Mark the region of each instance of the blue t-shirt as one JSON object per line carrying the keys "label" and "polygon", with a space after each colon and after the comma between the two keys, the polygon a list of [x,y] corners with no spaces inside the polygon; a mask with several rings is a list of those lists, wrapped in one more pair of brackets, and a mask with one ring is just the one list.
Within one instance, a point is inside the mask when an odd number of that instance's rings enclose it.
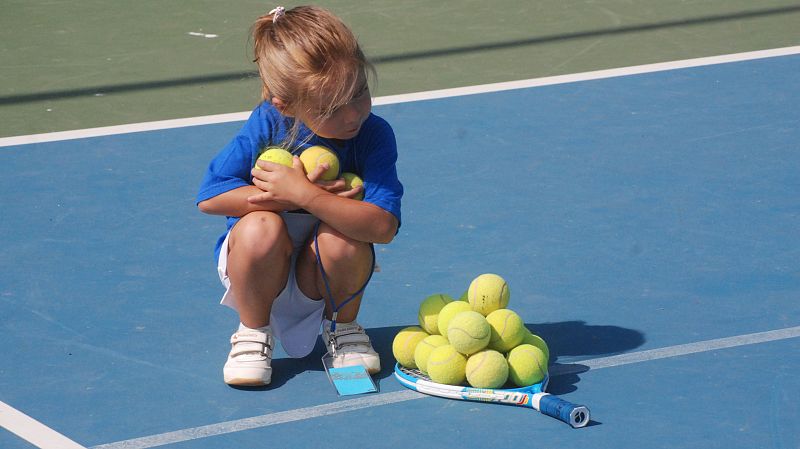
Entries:
{"label": "blue t-shirt", "polygon": [[[371,113],[355,137],[345,141],[337,141],[320,137],[314,134],[304,125],[300,125],[297,141],[289,147],[299,147],[292,152],[299,154],[309,146],[322,145],[335,151],[340,161],[341,172],[353,172],[364,180],[364,201],[374,204],[393,214],[400,224],[401,215],[400,210],[403,187],[398,178],[396,169],[397,153],[396,140],[391,126],[380,117]],[[228,145],[223,148],[210,163],[203,179],[196,199],[198,203],[223,193],[252,183],[251,171],[258,157],[266,147],[282,145],[286,139],[293,124],[293,119],[283,116],[269,102],[262,102],[251,114],[244,126]],[[226,233],[221,236],[215,247],[215,256],[219,258],[219,250],[226,234],[240,218],[228,216]]]}

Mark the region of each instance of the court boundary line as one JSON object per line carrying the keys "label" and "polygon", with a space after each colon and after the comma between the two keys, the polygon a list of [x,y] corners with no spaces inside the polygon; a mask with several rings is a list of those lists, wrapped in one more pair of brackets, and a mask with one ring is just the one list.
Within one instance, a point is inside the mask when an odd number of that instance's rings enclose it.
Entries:
{"label": "court boundary line", "polygon": [[[373,99],[373,105],[377,106],[454,97],[511,90],[602,79],[729,63],[800,54],[800,46],[777,48],[648,64],[529,79],[419,92],[378,97]],[[0,147],[33,144],[123,134],[243,121],[247,119],[251,111],[240,112],[110,126],[8,137],[0,138]]]}
{"label": "court boundary line", "polygon": [[0,402],[0,427],[7,430],[27,442],[43,449],[86,449],[86,448],[58,432],[20,411],[1,401]]}
{"label": "court boundary line", "polygon": [[[401,390],[318,405],[196,427],[93,446],[89,449],[142,449],[177,443],[291,422],[327,416],[367,408],[432,397],[410,390]],[[656,360],[738,347],[800,337],[800,326],[720,338],[678,345],[573,362],[569,364],[552,366],[551,375],[556,376]]]}

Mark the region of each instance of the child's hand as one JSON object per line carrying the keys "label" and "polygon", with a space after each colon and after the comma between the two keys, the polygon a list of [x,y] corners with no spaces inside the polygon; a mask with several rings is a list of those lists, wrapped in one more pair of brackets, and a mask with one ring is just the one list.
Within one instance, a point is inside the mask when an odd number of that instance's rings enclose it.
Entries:
{"label": "child's hand", "polygon": [[251,170],[254,185],[264,192],[247,198],[250,203],[276,202],[281,203],[290,209],[297,208],[303,208],[321,189],[345,198],[353,198],[362,190],[362,186],[347,190],[344,179],[338,179],[331,181],[322,181],[319,177],[329,168],[328,164],[322,164],[309,174],[305,174],[302,163],[296,155],[293,159],[293,166],[290,168],[283,165],[261,160],[257,161],[259,169]]}
{"label": "child's hand", "polygon": [[347,189],[346,183],[343,178],[339,178],[331,181],[317,181],[316,184],[327,191],[335,194],[341,197],[354,199],[359,193],[363,191],[363,186],[356,186],[351,189]]}
{"label": "child's hand", "polygon": [[248,201],[252,203],[277,202],[285,205],[289,208],[301,208],[303,203],[309,198],[315,194],[316,190],[313,183],[312,175],[318,178],[321,173],[319,169],[307,177],[302,163],[296,155],[292,162],[292,167],[287,167],[283,165],[262,160],[256,161],[260,170],[255,168],[251,170],[254,185],[264,192],[248,197]]}
{"label": "child's hand", "polygon": [[363,191],[363,186],[357,186],[348,190],[345,180],[341,178],[329,181],[321,180],[321,176],[328,170],[330,164],[324,163],[316,167],[314,171],[308,175],[308,179],[324,190],[342,197],[349,198],[353,198]]}

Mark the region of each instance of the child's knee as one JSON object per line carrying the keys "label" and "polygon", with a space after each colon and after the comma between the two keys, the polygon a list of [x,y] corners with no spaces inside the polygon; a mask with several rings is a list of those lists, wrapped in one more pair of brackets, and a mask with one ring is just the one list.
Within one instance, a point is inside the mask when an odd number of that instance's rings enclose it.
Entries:
{"label": "child's knee", "polygon": [[232,229],[230,239],[230,250],[235,251],[248,251],[257,256],[274,254],[289,257],[292,251],[292,244],[282,217],[274,212],[260,211],[250,213],[242,217]]}
{"label": "child's knee", "polygon": [[328,258],[339,261],[356,261],[371,257],[371,252],[368,243],[352,239],[340,233],[326,224],[321,223],[317,237],[321,252]]}

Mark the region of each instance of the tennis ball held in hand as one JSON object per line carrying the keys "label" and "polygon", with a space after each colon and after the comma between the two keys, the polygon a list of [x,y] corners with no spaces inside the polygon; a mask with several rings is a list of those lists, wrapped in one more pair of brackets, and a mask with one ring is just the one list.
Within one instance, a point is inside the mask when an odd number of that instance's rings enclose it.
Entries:
{"label": "tennis ball held in hand", "polygon": [[[345,186],[348,191],[356,187],[361,186],[363,187],[363,181],[357,174],[346,172],[341,174],[345,182]],[[359,200],[363,200],[364,196],[364,191],[363,190],[352,199]]]}
{"label": "tennis ball held in hand", "polygon": [[300,156],[301,161],[307,174],[313,172],[319,165],[328,164],[329,168],[321,175],[320,179],[326,181],[334,180],[339,176],[340,164],[337,155],[330,149],[326,147],[317,145],[309,147],[302,152]]}
{"label": "tennis ball held in hand", "polygon": [[[282,148],[276,147],[268,147],[258,158],[258,160],[262,160],[279,164],[289,167],[293,167],[293,155],[288,151]],[[254,169],[261,169],[256,162]]]}

